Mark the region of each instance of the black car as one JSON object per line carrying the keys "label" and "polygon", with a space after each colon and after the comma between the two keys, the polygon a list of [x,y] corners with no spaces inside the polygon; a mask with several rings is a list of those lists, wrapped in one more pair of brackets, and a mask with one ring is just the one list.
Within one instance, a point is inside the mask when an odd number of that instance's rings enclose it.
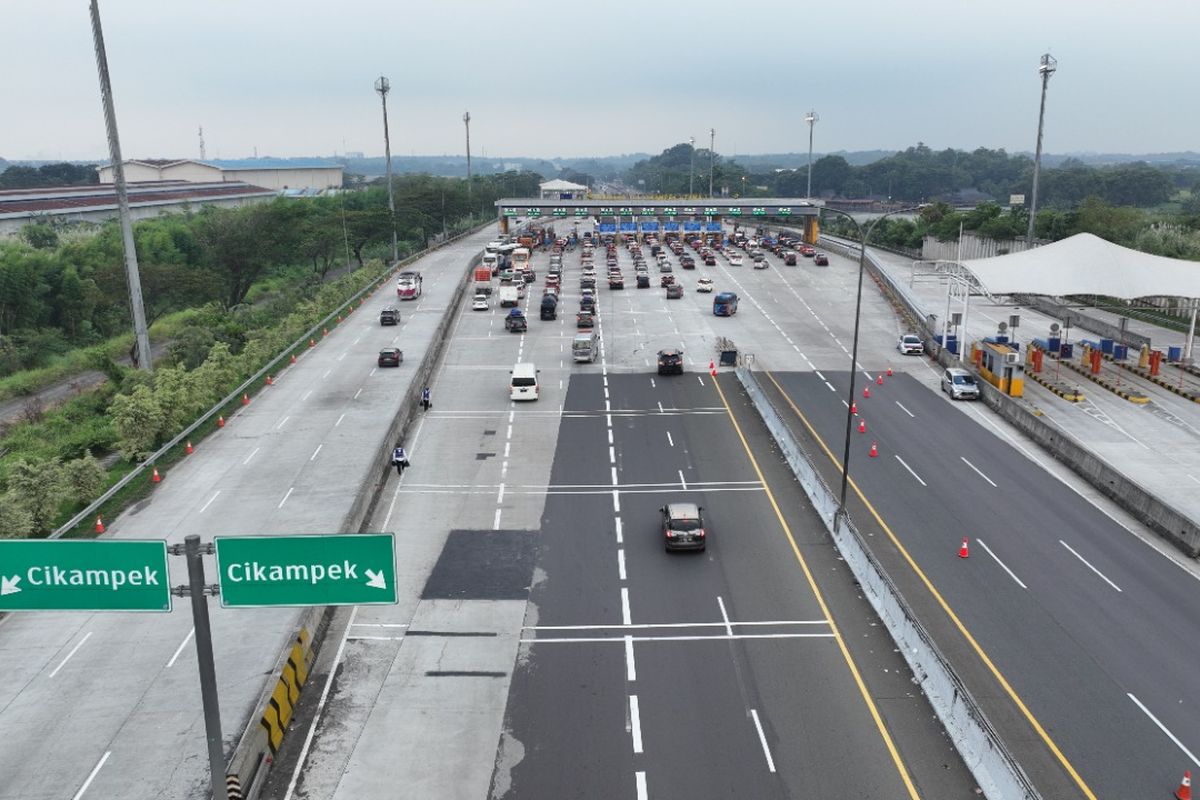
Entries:
{"label": "black car", "polygon": [[636,284],[637,288],[650,288],[650,276],[646,273],[638,273],[636,277]]}
{"label": "black car", "polygon": [[623,276],[618,273],[609,276],[608,280],[609,288],[612,289],[624,289],[624,283]]}
{"label": "black car", "polygon": [[683,357],[681,351],[677,349],[665,349],[659,351],[657,357],[657,371],[659,375],[676,374],[683,374]]}
{"label": "black car", "polygon": [[577,328],[588,329],[593,328],[595,316],[593,312],[589,311],[580,311],[577,315]]}
{"label": "black car", "polygon": [[683,288],[681,284],[673,283],[666,286],[666,299],[679,299],[683,297]]}
{"label": "black car", "polygon": [[396,325],[400,322],[400,310],[392,306],[388,306],[381,310],[379,319],[381,326]]}
{"label": "black car", "polygon": [[545,320],[552,320],[556,319],[557,313],[557,297],[551,293],[543,296],[540,308],[540,319]]}
{"label": "black car", "polygon": [[527,319],[523,314],[517,315],[510,314],[505,320],[505,326],[508,331],[513,332],[523,332],[527,330]]}
{"label": "black car", "polygon": [[403,359],[403,354],[401,350],[397,348],[385,348],[379,351],[378,360],[378,367],[399,367]]}
{"label": "black car", "polygon": [[674,502],[661,507],[661,528],[665,549],[669,551],[682,549],[703,551],[706,547],[707,539],[702,516],[703,508],[691,503]]}

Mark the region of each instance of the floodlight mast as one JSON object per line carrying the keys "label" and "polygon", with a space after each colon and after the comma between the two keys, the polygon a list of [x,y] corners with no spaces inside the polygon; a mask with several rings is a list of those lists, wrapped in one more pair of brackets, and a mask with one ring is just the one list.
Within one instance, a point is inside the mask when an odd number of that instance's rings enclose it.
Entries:
{"label": "floodlight mast", "polygon": [[392,174],[392,162],[390,152],[390,143],[386,97],[390,90],[390,82],[386,77],[382,76],[375,81],[374,89],[381,97],[382,102],[385,144],[386,170],[389,210],[392,223],[392,263],[395,264],[398,260],[398,240],[396,228],[396,220]]}
{"label": "floodlight mast", "polygon": [[1038,70],[1042,79],[1042,87],[1033,176],[1027,235],[1027,245],[1031,247],[1034,237],[1037,206],[1039,177],[1043,142],[1043,133],[1046,99],[1049,77],[1054,74],[1057,68],[1057,61],[1047,52],[1041,57]]}
{"label": "floodlight mast", "polygon": [[810,134],[809,139],[808,167],[806,195],[806,199],[811,199],[812,173],[813,135],[815,122],[819,121],[819,117],[815,110],[810,110],[803,118],[808,125]]}

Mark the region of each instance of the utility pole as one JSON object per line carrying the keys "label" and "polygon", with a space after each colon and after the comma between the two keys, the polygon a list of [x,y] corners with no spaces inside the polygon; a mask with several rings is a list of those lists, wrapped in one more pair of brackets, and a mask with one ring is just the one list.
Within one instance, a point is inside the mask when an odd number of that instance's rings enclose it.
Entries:
{"label": "utility pole", "polygon": [[694,136],[689,136],[690,148],[689,175],[689,199],[694,193],[694,149],[695,141]]}
{"label": "utility pole", "polygon": [[805,116],[805,121],[808,125],[810,130],[809,143],[807,179],[806,200],[811,200],[812,170],[813,138],[814,125],[820,119],[815,110],[811,110]]}
{"label": "utility pole", "polygon": [[471,158],[469,129],[470,117],[469,110],[463,116],[466,133],[467,183],[468,181],[468,206],[471,210],[473,216],[472,191],[472,181]]}
{"label": "utility pole", "polygon": [[392,223],[392,265],[398,261],[398,244],[396,226],[396,219],[392,173],[392,164],[391,160],[386,97],[390,89],[390,83],[386,77],[381,76],[374,84],[376,92],[381,96],[383,111],[383,118],[385,142],[386,170],[389,209]]}
{"label": "utility pole", "polygon": [[199,126],[198,135],[199,133],[199,143],[200,157],[201,161],[206,160],[206,149],[202,126]]}
{"label": "utility pole", "polygon": [[1027,246],[1031,247],[1034,238],[1038,193],[1038,188],[1043,137],[1043,132],[1046,98],[1049,78],[1056,71],[1057,61],[1048,53],[1040,57],[1039,72],[1042,78],[1042,87],[1032,187],[1027,234]]}
{"label": "utility pole", "polygon": [[710,165],[709,188],[709,198],[714,197],[713,190],[714,168],[715,129],[716,128],[710,128]]}
{"label": "utility pole", "polygon": [[147,373],[153,370],[152,358],[142,294],[135,244],[132,231],[131,217],[115,115],[111,86],[97,0],[91,0],[90,9],[95,49],[110,157],[113,169],[113,181],[118,203],[132,318],[134,325],[136,351],[134,357],[136,365]]}

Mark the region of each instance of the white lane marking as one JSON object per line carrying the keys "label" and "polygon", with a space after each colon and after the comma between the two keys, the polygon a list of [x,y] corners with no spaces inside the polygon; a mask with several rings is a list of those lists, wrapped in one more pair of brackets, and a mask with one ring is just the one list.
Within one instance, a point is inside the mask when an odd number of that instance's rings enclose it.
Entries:
{"label": "white lane marking", "polygon": [[681,469],[678,472],[680,478],[680,482],[683,490],[686,491],[688,487],[685,478]]}
{"label": "white lane marking", "polygon": [[200,513],[203,513],[216,498],[220,494],[220,490],[217,490],[214,494],[200,509]]}
{"label": "white lane marking", "polygon": [[338,356],[337,360],[340,361],[344,359],[347,354],[347,352],[343,352],[342,354]]}
{"label": "white lane marking", "polygon": [[74,655],[91,636],[93,633],[89,631],[75,646],[59,664],[50,674],[49,677],[53,678]]}
{"label": "white lane marking", "polygon": [[660,413],[665,413],[661,401],[657,401],[658,408]]}
{"label": "white lane marking", "polygon": [[1199,769],[1200,767],[1200,760],[1186,747],[1181,742],[1138,698],[1131,693],[1126,694],[1155,724]]}
{"label": "white lane marking", "polygon": [[626,625],[594,624],[533,626],[523,626],[522,630],[545,631],[577,631],[635,629],[641,630],[658,629],[726,627],[727,624],[735,627],[754,626],[766,627],[789,626],[826,625],[830,622],[825,619],[815,619],[813,620],[766,620],[731,622],[642,623]]}
{"label": "white lane marking", "polygon": [[642,735],[640,723],[640,711],[637,695],[629,695],[630,720],[633,748],[634,754],[641,754],[643,750]]}
{"label": "white lane marking", "polygon": [[[655,378],[651,378],[650,380],[652,388],[656,388]],[[649,364],[648,360],[649,359],[645,360],[647,365]]]}
{"label": "white lane marking", "polygon": [[818,370],[814,370],[814,375],[815,373],[820,380],[825,381],[827,380],[823,374]]}
{"label": "white lane marking", "polygon": [[618,490],[613,490],[612,493],[613,503],[614,509],[614,513],[619,513],[620,511],[619,494]]}
{"label": "white lane marking", "polygon": [[1064,541],[1060,539],[1060,543],[1074,555],[1078,559],[1098,576],[1118,592],[1122,592],[1121,588],[1118,586],[1094,566],[1080,555],[1080,554]]}
{"label": "white lane marking", "polygon": [[1200,479],[1197,478],[1189,473],[1188,472],[1187,477],[1195,482],[1200,483]]}
{"label": "white lane marking", "polygon": [[343,413],[338,419],[335,423],[335,427],[341,426],[340,425],[344,418],[345,417],[345,413]]}
{"label": "white lane marking", "polygon": [[612,418],[611,414],[606,414],[606,422],[607,426],[611,428],[612,424]]}
{"label": "white lane marking", "polygon": [[671,447],[675,446],[674,445],[673,439],[671,434],[669,431],[665,434],[667,435],[668,442]]}
{"label": "white lane marking", "polygon": [[623,581],[627,580],[626,565],[625,552],[623,548],[619,548],[617,552],[619,580]]}
{"label": "white lane marking", "polygon": [[904,468],[923,486],[927,486],[926,482],[898,455],[894,456]]}
{"label": "white lane marking", "polygon": [[825,380],[825,384],[830,390],[831,391],[836,393],[836,389],[835,388],[830,382],[826,381]]}
{"label": "white lane marking", "polygon": [[1028,588],[1012,571],[1006,564],[999,559],[996,555],[986,544],[982,539],[976,538],[976,541],[1008,574],[1023,590]]}
{"label": "white lane marking", "polygon": [[[615,448],[610,445],[608,449],[609,453],[610,464],[615,464]],[[618,482],[614,479],[614,485]],[[609,435],[611,438],[611,431],[609,431]]]}
{"label": "white lane marking", "polygon": [[620,517],[616,517],[615,522],[616,542],[619,544],[623,544],[623,534],[622,521]]}
{"label": "white lane marking", "polygon": [[611,471],[611,480],[613,486],[618,485],[618,481],[617,472],[615,466],[610,467]]}
{"label": "white lane marking", "polygon": [[507,459],[510,457],[510,449],[511,445],[510,441],[505,443],[504,458]]}
{"label": "white lane marking", "polygon": [[194,636],[195,631],[194,626],[185,638],[181,643],[171,658],[166,665],[166,668],[170,669],[174,665],[186,646]]}
{"label": "white lane marking", "polygon": [[512,424],[515,420],[515,409],[510,409],[508,422]]}
{"label": "white lane marking", "polygon": [[637,800],[648,800],[648,793],[645,771],[637,771],[635,774],[636,796]]}
{"label": "white lane marking", "polygon": [[356,392],[352,399],[357,400],[363,390],[361,386]]}
{"label": "white lane marking", "polygon": [[625,636],[625,655],[627,674],[627,680],[631,682],[636,681],[636,668],[634,656],[633,640],[632,636]]}
{"label": "white lane marking", "polygon": [[494,516],[493,529],[498,531],[500,528],[500,524],[502,512],[502,509],[497,509]]}
{"label": "white lane marking", "polygon": [[607,432],[608,442],[610,446],[610,452],[612,449],[611,445],[613,445],[614,441],[613,437],[613,433],[610,428]]}
{"label": "white lane marking", "polygon": [[964,456],[959,458],[993,487],[997,487],[997,484],[995,483],[987,476],[968,460]]}
{"label": "white lane marking", "polygon": [[507,427],[506,439],[511,439],[513,426],[514,425],[510,424]]}
{"label": "white lane marking", "polygon": [[322,379],[323,379],[327,378],[330,374],[332,370],[331,369],[326,371],[322,377]]}
{"label": "white lane marking", "polygon": [[91,772],[76,794],[73,796],[73,800],[80,800],[83,796],[100,770],[104,765],[111,755],[111,751],[106,751]]}
{"label": "white lane marking", "polygon": [[915,418],[915,415],[910,411],[902,404],[898,401],[895,401],[896,405],[907,414],[912,418]]}
{"label": "white lane marking", "polygon": [[631,615],[629,601],[629,591],[627,587],[622,587],[620,591],[621,595],[622,617],[622,625],[631,625]]}
{"label": "white lane marking", "polygon": [[319,444],[310,457],[310,462],[314,460],[322,448],[324,444]]}
{"label": "white lane marking", "polygon": [[501,472],[501,478],[505,478],[507,473],[508,465],[508,460],[504,460],[502,463]]}
{"label": "white lane marking", "polygon": [[727,636],[732,636],[733,632],[732,625],[728,614],[721,596],[718,596],[717,599],[721,615]]}
{"label": "white lane marking", "polygon": [[295,487],[290,487],[284,497],[280,502],[276,508],[282,508],[282,507],[293,492]]}
{"label": "white lane marking", "polygon": [[500,483],[498,488],[497,503],[498,504],[502,503],[503,501],[505,490],[505,483]]}
{"label": "white lane marking", "polygon": [[776,769],[757,711],[754,709],[750,709],[750,713],[757,731],[760,743],[766,759],[769,771],[775,773]]}
{"label": "white lane marking", "polygon": [[307,400],[310,395],[311,395],[313,390],[309,389],[302,397],[302,402]]}
{"label": "white lane marking", "polygon": [[358,609],[357,605],[351,609],[349,619],[324,686],[311,724],[308,730],[285,794],[284,800],[291,800],[294,793],[302,770],[306,764],[307,756],[317,729],[334,680],[339,673],[338,666],[342,660],[350,630],[353,626]]}
{"label": "white lane marking", "polygon": [[697,378],[699,382],[702,386],[705,385],[703,377],[698,375]]}
{"label": "white lane marking", "polygon": [[243,462],[243,465],[247,465],[257,452],[259,452],[260,448],[256,447],[246,458]]}
{"label": "white lane marking", "polygon": [[[643,636],[633,636],[634,642],[726,641],[741,640],[760,640],[822,638],[833,638],[834,634],[830,633],[778,633],[756,634],[735,634],[731,636],[720,633],[701,635]],[[613,637],[557,637],[553,638],[522,638],[519,643],[527,645],[554,643],[585,644],[598,643],[621,643],[623,638]]]}

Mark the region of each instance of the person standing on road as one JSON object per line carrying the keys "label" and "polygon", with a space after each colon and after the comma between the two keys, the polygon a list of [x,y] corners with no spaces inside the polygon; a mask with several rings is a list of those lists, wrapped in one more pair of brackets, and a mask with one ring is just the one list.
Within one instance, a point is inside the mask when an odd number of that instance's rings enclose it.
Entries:
{"label": "person standing on road", "polygon": [[392,455],[391,462],[396,468],[398,476],[402,476],[404,468],[410,465],[405,451],[402,446],[398,445],[394,448]]}
{"label": "person standing on road", "polygon": [[428,412],[431,408],[431,393],[430,388],[427,386],[422,389],[421,400],[421,405],[424,411]]}

